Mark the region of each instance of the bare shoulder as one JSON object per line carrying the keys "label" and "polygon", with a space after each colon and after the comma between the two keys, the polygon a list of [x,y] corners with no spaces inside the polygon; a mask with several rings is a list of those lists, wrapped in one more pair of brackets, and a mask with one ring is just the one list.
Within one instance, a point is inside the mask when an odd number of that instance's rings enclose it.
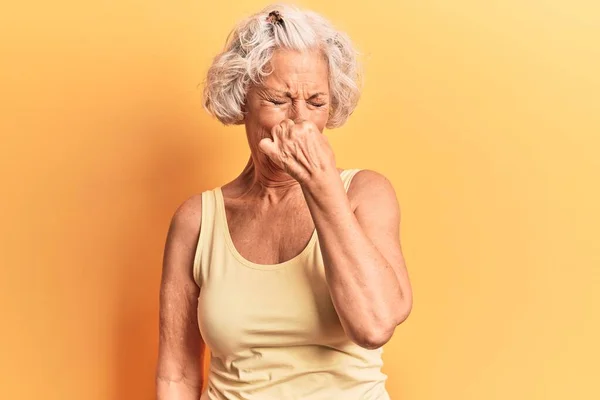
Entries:
{"label": "bare shoulder", "polygon": [[197,309],[200,288],[193,277],[193,262],[197,239],[200,231],[201,209],[201,195],[194,195],[180,204],[173,213],[170,223],[165,247],[159,299],[159,338],[157,370],[157,387],[165,395],[158,398],[165,398],[167,392],[177,391],[177,386],[195,388],[200,385],[198,380],[201,375],[201,366],[199,354],[203,351],[204,345],[198,328]]}
{"label": "bare shoulder", "polygon": [[193,260],[194,258],[201,227],[202,203],[202,196],[198,194],[187,199],[178,206],[172,216],[169,227],[166,241],[163,264],[163,269],[166,276],[179,276],[188,278],[192,277]]}
{"label": "bare shoulder", "polygon": [[200,230],[202,210],[202,194],[196,194],[187,199],[178,206],[173,214],[171,221],[171,228],[177,232],[177,236],[183,235],[184,236],[197,236]]}
{"label": "bare shoulder", "polygon": [[359,207],[362,205],[376,205],[384,208],[388,211],[394,211],[399,212],[399,206],[395,190],[391,182],[382,173],[367,169],[363,169],[356,173],[351,182],[348,192],[348,196],[352,203]]}

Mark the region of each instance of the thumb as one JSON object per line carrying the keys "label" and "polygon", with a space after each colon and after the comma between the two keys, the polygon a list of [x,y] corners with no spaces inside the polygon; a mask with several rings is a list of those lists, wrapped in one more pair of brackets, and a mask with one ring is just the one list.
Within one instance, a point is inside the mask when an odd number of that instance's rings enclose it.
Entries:
{"label": "thumb", "polygon": [[283,169],[284,167],[282,163],[280,162],[279,157],[278,147],[277,143],[269,138],[265,138],[260,141],[258,146],[260,151],[267,155],[268,159],[274,164],[278,167]]}
{"label": "thumb", "polygon": [[272,139],[268,138],[264,138],[259,142],[258,146],[259,150],[266,154],[268,156],[275,154],[276,154],[276,145],[274,141]]}

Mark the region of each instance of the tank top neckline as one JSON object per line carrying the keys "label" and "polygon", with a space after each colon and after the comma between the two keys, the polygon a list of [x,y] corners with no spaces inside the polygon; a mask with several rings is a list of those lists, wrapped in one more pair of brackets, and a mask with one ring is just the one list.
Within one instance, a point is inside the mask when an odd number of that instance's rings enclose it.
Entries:
{"label": "tank top neckline", "polygon": [[[252,262],[240,254],[235,246],[232,239],[227,219],[224,198],[221,185],[214,189],[216,197],[218,210],[225,241],[232,255],[243,265],[253,269],[265,270],[265,271],[281,269],[295,264],[297,265],[301,265],[303,260],[305,259],[314,247],[318,237],[318,235],[316,227],[314,228],[308,243],[301,252],[292,258],[282,262],[273,264],[264,264]],[[340,177],[342,177],[345,172],[350,170],[345,169],[340,172]]]}

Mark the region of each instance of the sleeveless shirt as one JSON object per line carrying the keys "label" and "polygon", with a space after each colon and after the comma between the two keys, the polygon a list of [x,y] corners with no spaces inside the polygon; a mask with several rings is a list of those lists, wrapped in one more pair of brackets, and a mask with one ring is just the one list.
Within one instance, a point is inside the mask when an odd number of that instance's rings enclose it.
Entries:
{"label": "sleeveless shirt", "polygon": [[[201,227],[193,267],[194,278],[200,289],[198,305],[198,321],[202,337],[211,353],[210,366],[202,400],[390,400],[385,388],[386,375],[381,372],[383,349],[370,350],[360,347],[346,336],[333,305],[325,277],[324,265],[316,228],[306,247],[294,258],[278,264],[258,264],[245,259],[236,249],[230,236],[221,186],[202,193],[202,212]],[[343,170],[340,175],[347,193],[352,179],[359,169]]]}

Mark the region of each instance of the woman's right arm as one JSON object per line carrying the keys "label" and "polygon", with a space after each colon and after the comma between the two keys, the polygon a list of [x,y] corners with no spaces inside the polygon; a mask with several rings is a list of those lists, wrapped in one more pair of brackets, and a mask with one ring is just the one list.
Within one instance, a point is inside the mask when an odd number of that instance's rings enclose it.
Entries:
{"label": "woman's right arm", "polygon": [[159,346],[156,376],[157,400],[199,400],[202,389],[202,355],[204,344],[198,328],[197,311],[199,288],[193,277],[193,264],[201,223],[201,195],[189,199],[181,205],[173,215],[168,232],[164,251],[159,306]]}

